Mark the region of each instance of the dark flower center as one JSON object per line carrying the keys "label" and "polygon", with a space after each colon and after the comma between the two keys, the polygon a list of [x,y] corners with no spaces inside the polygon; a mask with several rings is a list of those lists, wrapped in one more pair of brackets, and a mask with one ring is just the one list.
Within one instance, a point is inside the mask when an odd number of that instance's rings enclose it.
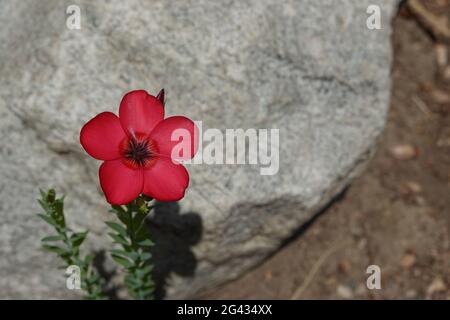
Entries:
{"label": "dark flower center", "polygon": [[123,158],[123,162],[129,167],[134,169],[141,168],[146,168],[150,166],[155,158],[155,146],[153,142],[145,135],[141,134],[137,134],[130,138],[128,137],[123,140],[120,148],[120,152]]}

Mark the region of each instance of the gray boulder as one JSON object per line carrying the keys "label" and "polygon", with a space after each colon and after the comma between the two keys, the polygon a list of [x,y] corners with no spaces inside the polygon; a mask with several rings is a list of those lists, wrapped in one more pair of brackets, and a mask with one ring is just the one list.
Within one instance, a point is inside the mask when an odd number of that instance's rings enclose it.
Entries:
{"label": "gray boulder", "polygon": [[[77,293],[65,289],[65,281],[56,259],[39,250],[39,239],[50,230],[36,217],[38,188],[54,187],[67,194],[68,221],[77,229],[89,228],[92,232],[88,245],[94,250],[109,248],[109,242],[103,222],[110,214],[98,184],[97,170],[100,163],[87,156],[79,145],[79,130],[84,123],[99,112],[107,110],[117,112],[121,97],[129,90],[142,88],[156,94],[163,86],[167,92],[167,114],[183,114],[202,123],[203,129],[252,128],[279,129],[279,171],[273,175],[260,175],[260,165],[187,165],[192,180],[186,196],[180,203],[162,204],[150,218],[149,227],[157,246],[154,252],[159,295],[168,298],[189,298],[237,277],[264,259],[344,188],[362,169],[374,150],[377,138],[383,129],[390,96],[391,30],[390,21],[398,2],[389,0],[330,0],[176,1],[0,1],[0,213],[0,298],[53,298],[78,297]],[[366,27],[367,7],[371,4],[380,5],[382,29],[372,31]],[[72,4],[81,7],[81,29],[69,29],[66,25],[66,7]]]}

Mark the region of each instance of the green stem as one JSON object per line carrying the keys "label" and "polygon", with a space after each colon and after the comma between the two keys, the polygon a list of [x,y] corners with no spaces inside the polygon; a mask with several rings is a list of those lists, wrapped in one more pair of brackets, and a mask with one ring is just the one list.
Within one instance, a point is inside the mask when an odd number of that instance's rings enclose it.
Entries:
{"label": "green stem", "polygon": [[39,214],[41,218],[53,227],[57,234],[42,239],[43,248],[48,251],[56,253],[65,263],[66,268],[72,265],[76,265],[80,268],[81,274],[81,287],[87,294],[84,298],[91,299],[106,299],[107,297],[103,294],[102,289],[103,281],[95,270],[91,266],[92,259],[89,255],[83,258],[80,257],[80,247],[86,237],[87,232],[74,232],[66,227],[64,212],[64,197],[57,199],[55,191],[51,189],[46,193],[41,191],[41,198],[39,202],[45,213]]}
{"label": "green stem", "polygon": [[132,248],[134,249],[132,250],[136,250],[136,248],[134,239],[133,220],[133,210],[134,204],[132,204],[128,212],[129,213],[128,218],[128,233]]}
{"label": "green stem", "polygon": [[130,203],[124,208],[120,206],[113,206],[112,211],[117,215],[118,219],[122,222],[123,226],[115,222],[110,221],[106,224],[114,231],[111,235],[115,243],[120,244],[123,250],[112,250],[112,258],[126,270],[125,282],[130,296],[136,299],[153,299],[153,294],[154,288],[151,271],[153,267],[150,261],[151,256],[148,251],[153,244],[150,240],[148,234],[143,226],[145,225],[145,220],[151,208],[149,205],[150,200],[140,196]]}

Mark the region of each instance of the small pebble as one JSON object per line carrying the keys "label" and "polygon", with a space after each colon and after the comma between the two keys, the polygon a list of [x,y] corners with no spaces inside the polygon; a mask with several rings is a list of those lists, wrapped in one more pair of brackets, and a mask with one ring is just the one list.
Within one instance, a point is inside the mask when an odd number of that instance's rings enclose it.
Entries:
{"label": "small pebble", "polygon": [[338,267],[339,271],[345,274],[346,274],[350,271],[351,267],[351,264],[349,260],[348,259],[344,259],[339,262]]}
{"label": "small pebble", "polygon": [[449,103],[450,101],[450,95],[447,94],[447,93],[437,89],[433,89],[435,90],[431,91],[431,95],[433,99],[436,103],[441,104]]}
{"label": "small pebble", "polygon": [[427,293],[430,297],[431,296],[435,293],[447,291],[447,287],[442,278],[438,277],[436,277],[428,287],[427,289]]}
{"label": "small pebble", "polygon": [[407,268],[408,269],[414,266],[416,262],[416,258],[415,254],[411,253],[407,253],[401,258],[400,263],[400,264],[403,268]]}
{"label": "small pebble", "polygon": [[343,285],[339,285],[337,288],[337,295],[342,298],[345,299],[352,299],[354,295],[352,289],[347,286]]}
{"label": "small pebble", "polygon": [[411,290],[407,290],[406,293],[406,298],[411,299],[417,298],[417,291],[413,290],[415,289],[409,289]]}
{"label": "small pebble", "polygon": [[441,44],[439,43],[434,46],[436,56],[436,60],[438,64],[438,65],[442,67],[447,65],[448,61],[447,56],[447,48],[445,44]]}
{"label": "small pebble", "polygon": [[422,190],[422,188],[420,184],[414,181],[410,181],[405,183],[406,187],[413,193],[420,193]]}
{"label": "small pebble", "polygon": [[393,157],[398,160],[409,160],[415,158],[417,155],[417,150],[414,146],[407,144],[400,144],[402,145],[397,145],[390,148],[390,152]]}

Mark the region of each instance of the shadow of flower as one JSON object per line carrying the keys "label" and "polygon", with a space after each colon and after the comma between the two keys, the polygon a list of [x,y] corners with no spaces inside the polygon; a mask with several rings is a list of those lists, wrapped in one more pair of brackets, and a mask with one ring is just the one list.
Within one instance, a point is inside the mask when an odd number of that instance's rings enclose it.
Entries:
{"label": "shadow of flower", "polygon": [[147,225],[151,239],[155,244],[151,251],[153,257],[152,260],[154,265],[153,278],[155,282],[155,299],[163,299],[166,295],[166,286],[168,277],[173,273],[185,277],[193,277],[197,266],[196,258],[191,248],[201,240],[202,232],[202,219],[198,213],[192,212],[180,214],[180,208],[178,202],[158,202],[155,207],[154,212],[147,220]]}

